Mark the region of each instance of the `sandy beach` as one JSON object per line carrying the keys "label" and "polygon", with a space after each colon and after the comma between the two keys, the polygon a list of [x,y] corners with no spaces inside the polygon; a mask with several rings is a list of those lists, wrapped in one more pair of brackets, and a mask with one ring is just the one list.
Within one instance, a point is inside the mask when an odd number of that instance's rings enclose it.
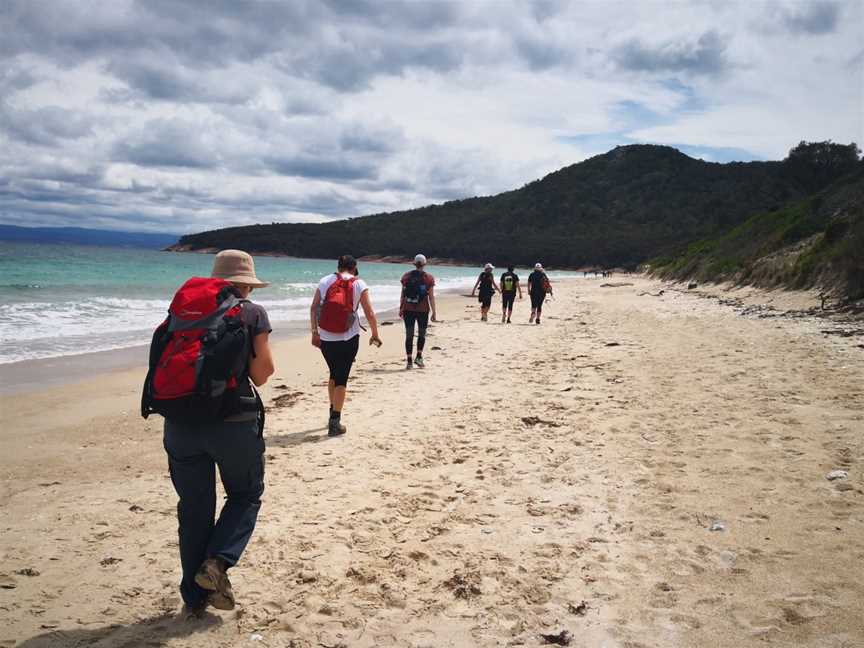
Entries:
{"label": "sandy beach", "polygon": [[403,371],[402,324],[393,319],[381,329],[384,348],[361,347],[344,415],[346,437],[326,437],[325,363],[305,338],[276,343],[277,372],[263,393],[268,404],[266,489],[257,530],[240,564],[231,572],[239,608],[195,621],[181,621],[174,495],[162,446],[160,417],[142,420],[137,412],[142,369],[107,372],[90,381],[0,396],[0,647],[129,646],[439,647],[571,645],[614,648],[787,646],[841,648],[864,646],[864,337],[825,334],[841,326],[813,316],[777,316],[819,303],[812,294],[747,291],[688,291],[639,276],[561,282],[540,326],[528,326],[529,301],[517,301],[513,325],[500,325],[500,302],[494,301],[489,323],[480,323],[477,301],[454,295],[440,298],[440,323],[430,328],[426,370]]}

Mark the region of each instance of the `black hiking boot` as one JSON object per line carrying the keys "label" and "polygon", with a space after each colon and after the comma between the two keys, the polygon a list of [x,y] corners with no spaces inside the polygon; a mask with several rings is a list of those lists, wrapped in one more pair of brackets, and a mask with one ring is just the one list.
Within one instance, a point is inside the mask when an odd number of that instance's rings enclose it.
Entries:
{"label": "black hiking boot", "polygon": [[328,436],[333,437],[344,435],[347,431],[347,427],[342,424],[339,418],[330,417],[328,425]]}

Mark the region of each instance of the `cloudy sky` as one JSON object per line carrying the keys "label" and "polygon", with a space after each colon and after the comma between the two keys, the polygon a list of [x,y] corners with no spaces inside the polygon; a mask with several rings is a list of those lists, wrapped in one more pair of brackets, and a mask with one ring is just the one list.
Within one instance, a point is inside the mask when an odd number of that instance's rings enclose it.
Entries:
{"label": "cloudy sky", "polygon": [[0,8],[0,222],[24,225],[58,225],[183,233],[229,225],[279,221],[321,221],[405,208],[510,189],[620,144],[649,142],[674,145],[690,155],[714,161],[780,159],[800,140],[864,141],[864,2],[647,2],[508,1],[392,2],[381,0],[288,0],[277,2],[130,0],[2,0]]}

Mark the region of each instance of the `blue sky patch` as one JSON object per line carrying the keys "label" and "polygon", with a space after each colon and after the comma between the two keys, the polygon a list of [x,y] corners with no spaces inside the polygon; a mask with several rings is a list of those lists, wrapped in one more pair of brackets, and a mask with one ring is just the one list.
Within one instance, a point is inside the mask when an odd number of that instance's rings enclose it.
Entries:
{"label": "blue sky patch", "polygon": [[648,141],[631,138],[624,132],[607,132],[607,133],[560,136],[556,138],[559,142],[576,146],[590,155],[603,153],[617,146],[640,144],[658,144],[671,146],[691,157],[711,162],[727,163],[728,162],[739,161],[743,162],[764,160],[764,158],[744,149],[732,147],[717,147]]}

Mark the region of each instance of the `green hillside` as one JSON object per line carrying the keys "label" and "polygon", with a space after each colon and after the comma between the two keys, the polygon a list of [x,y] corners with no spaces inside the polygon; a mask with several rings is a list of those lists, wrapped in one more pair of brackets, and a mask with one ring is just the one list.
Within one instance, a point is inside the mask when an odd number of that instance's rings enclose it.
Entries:
{"label": "green hillside", "polygon": [[631,266],[660,255],[670,254],[692,241],[738,225],[754,213],[775,210],[818,191],[848,169],[847,147],[823,142],[820,158],[808,149],[807,155],[792,155],[784,161],[719,164],[693,159],[670,147],[649,145],[625,146],[562,169],[521,188],[490,197],[477,197],[414,209],[322,224],[273,224],[224,229],[181,237],[179,244],[183,249],[240,247],[250,251],[332,259],[346,251],[357,256],[410,256],[421,249],[427,256],[477,262],[532,264],[538,259],[550,266]]}

